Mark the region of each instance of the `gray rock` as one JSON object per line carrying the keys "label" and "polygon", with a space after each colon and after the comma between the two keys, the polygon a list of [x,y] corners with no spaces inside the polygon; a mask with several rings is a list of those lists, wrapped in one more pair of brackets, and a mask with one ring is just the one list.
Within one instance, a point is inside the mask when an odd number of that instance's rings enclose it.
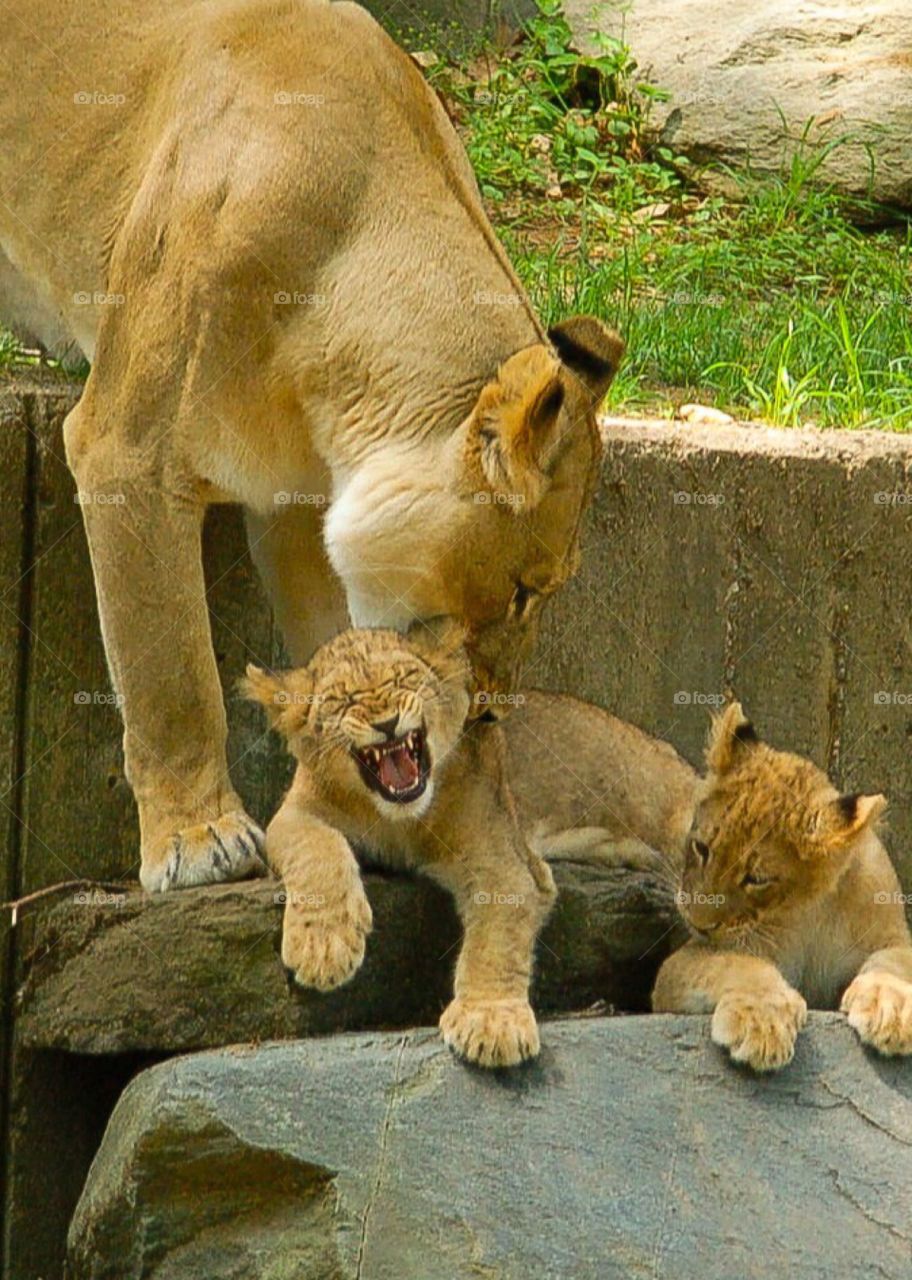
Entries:
{"label": "gray rock", "polygon": [[[638,63],[638,74],[671,93],[669,102],[657,104],[651,120],[662,141],[700,166],[712,161],[761,174],[779,172],[810,119],[808,158],[814,146],[851,134],[852,141],[832,150],[816,177],[853,196],[867,196],[904,209],[912,208],[912,84],[908,5],[902,0],[834,0],[824,5],[815,0],[728,0],[695,0],[671,5],[665,0],[634,0],[632,5],[602,7],[599,25],[627,40]],[[566,0],[565,11],[582,42],[591,28],[589,0]]]}
{"label": "gray rock", "polygon": [[638,1017],[545,1024],[541,1062],[500,1075],[462,1068],[428,1031],[229,1049],[172,1060],[143,1072],[127,1089],[115,1111],[70,1228],[69,1265],[72,1279],[319,1277],[395,1280],[497,1277],[501,1280],[765,1279],[828,1280],[871,1275],[906,1280],[912,1242],[912,1070],[910,1064],[871,1060],[838,1015],[815,1014],[790,1067],[774,1078],[758,1078],[732,1067],[708,1040],[706,1018]]}
{"label": "gray rock", "polygon": [[[279,881],[221,885],[163,895],[85,891],[23,914],[21,942],[26,977],[19,993],[19,1036],[24,1047],[98,1054],[140,1050],[177,1051],[212,1047],[238,1041],[288,1038],[346,1030],[422,1025],[436,1021],[449,999],[460,931],[449,896],[426,881],[370,873],[364,878],[375,916],[365,963],[352,982],[330,995],[305,990],[290,982],[279,958],[282,911]],[[600,999],[626,1009],[645,1008],[657,967],[680,933],[669,887],[647,873],[604,870],[570,864],[554,868],[561,896],[540,940],[533,1000],[541,1011],[581,1009]]]}

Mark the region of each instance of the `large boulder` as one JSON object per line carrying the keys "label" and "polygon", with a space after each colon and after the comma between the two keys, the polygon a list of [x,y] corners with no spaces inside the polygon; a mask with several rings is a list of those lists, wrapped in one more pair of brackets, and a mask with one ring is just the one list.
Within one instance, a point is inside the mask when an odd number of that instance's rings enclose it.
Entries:
{"label": "large boulder", "polygon": [[[902,0],[833,0],[829,4],[816,0],[738,0],[678,0],[633,0],[632,5],[602,7],[598,25],[627,39],[638,65],[638,74],[671,93],[669,101],[657,104],[651,122],[664,143],[700,166],[711,161],[760,174],[779,172],[811,122],[803,152],[809,160],[815,148],[847,135],[851,140],[832,149],[816,177],[853,196],[868,196],[900,208],[912,208],[912,50],[909,6]],[[582,43],[592,26],[590,0],[566,0],[565,10]]]}
{"label": "large boulder", "polygon": [[490,1074],[458,1065],[430,1032],[345,1036],[328,1040],[227,1049],[172,1060],[141,1073],[124,1093],[113,1115],[71,1225],[68,1258],[71,1280],[178,1280],[404,1279],[626,1280],[662,1276],[683,1280],[856,1277],[907,1280],[912,1236],[912,1072],[908,1063],[871,1060],[838,1015],[814,1015],[790,1068],[769,1079],[734,1069],[708,1040],[705,1018],[638,1017],[545,1024],[541,1061],[510,1073]]}

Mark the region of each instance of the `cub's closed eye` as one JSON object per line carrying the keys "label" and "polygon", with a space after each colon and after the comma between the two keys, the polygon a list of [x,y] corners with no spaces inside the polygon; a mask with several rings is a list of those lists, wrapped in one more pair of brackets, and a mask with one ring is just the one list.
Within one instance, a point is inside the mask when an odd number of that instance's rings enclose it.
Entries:
{"label": "cub's closed eye", "polygon": [[709,857],[710,851],[708,845],[704,842],[695,838],[690,840],[690,847],[691,851],[701,862],[705,863]]}
{"label": "cub's closed eye", "polygon": [[772,878],[753,873],[748,873],[742,880],[742,886],[749,888],[762,888],[774,883]]}

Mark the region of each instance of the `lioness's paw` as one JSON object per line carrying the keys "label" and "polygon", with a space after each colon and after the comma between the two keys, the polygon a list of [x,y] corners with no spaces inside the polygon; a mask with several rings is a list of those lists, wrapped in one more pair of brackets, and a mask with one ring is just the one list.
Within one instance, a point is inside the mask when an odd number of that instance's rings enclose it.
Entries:
{"label": "lioness's paw", "polygon": [[540,1050],[539,1033],[532,1008],[526,1000],[470,1000],[457,998],[452,1001],[440,1018],[440,1027],[444,1041],[456,1054],[470,1062],[486,1067],[508,1067],[537,1056]]}
{"label": "lioness's paw", "polygon": [[360,886],[348,893],[343,901],[326,908],[302,907],[293,891],[287,891],[281,952],[283,964],[293,971],[297,984],[323,991],[330,991],[350,980],[361,966],[365,953],[366,938],[372,927],[372,912],[364,891]]}
{"label": "lioness's paw", "polygon": [[858,975],[844,993],[840,1008],[861,1040],[886,1055],[912,1054],[912,983],[885,972],[872,971]]}
{"label": "lioness's paw", "polygon": [[807,1019],[807,1004],[798,992],[787,987],[779,991],[754,994],[739,992],[728,993],[719,1000],[712,1017],[711,1038],[715,1043],[727,1049],[733,1061],[744,1063],[757,1071],[771,1071],[783,1067],[792,1059],[797,1036]]}
{"label": "lioness's paw", "polygon": [[149,892],[160,892],[218,882],[240,880],[268,874],[262,855],[265,838],[260,828],[241,809],[172,834],[148,851],[144,849],[140,877],[141,884]]}

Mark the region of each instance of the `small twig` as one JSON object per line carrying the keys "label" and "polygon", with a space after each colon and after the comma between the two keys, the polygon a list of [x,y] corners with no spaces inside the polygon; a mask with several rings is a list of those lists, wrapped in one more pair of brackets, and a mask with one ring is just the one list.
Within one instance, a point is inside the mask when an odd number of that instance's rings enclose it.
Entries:
{"label": "small twig", "polygon": [[45,897],[87,887],[96,891],[100,890],[104,891],[127,890],[133,887],[129,882],[111,882],[95,881],[87,879],[77,879],[56,883],[35,891],[18,899],[4,902],[0,906],[0,910],[8,910],[12,911],[11,927],[16,927],[19,909]]}

